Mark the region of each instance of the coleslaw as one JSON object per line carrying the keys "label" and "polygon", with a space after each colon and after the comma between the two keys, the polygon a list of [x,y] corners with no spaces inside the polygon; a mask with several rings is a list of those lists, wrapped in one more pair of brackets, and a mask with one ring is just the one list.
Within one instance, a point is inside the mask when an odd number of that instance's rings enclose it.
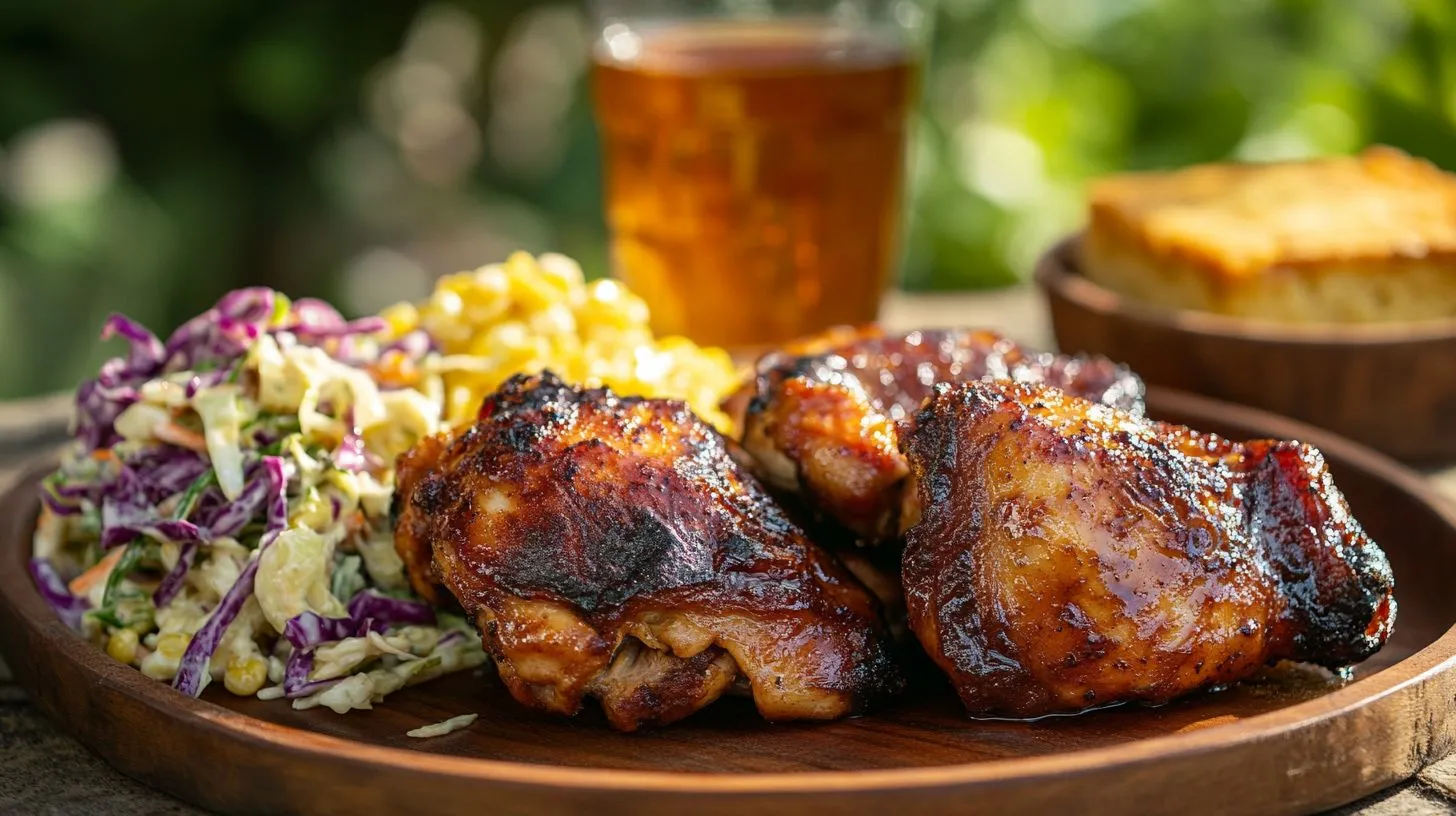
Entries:
{"label": "coleslaw", "polygon": [[346,321],[329,305],[255,287],[230,293],[212,309],[183,325],[165,343],[123,316],[112,316],[102,334],[126,339],[129,355],[110,361],[77,391],[74,441],[54,474],[46,478],[31,570],[42,593],[66,622],[105,648],[113,657],[194,697],[215,680],[235,694],[291,699],[295,708],[365,709],[399,688],[484,662],[479,638],[463,618],[435,609],[411,595],[391,538],[394,457],[442,425],[442,385],[422,364],[434,345],[422,331],[391,338],[382,318]]}

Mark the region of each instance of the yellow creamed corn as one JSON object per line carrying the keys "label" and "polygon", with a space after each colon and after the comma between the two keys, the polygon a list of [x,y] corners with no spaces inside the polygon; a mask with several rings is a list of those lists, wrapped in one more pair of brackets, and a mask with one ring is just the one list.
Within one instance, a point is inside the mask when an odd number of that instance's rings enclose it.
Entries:
{"label": "yellow creamed corn", "polygon": [[590,387],[606,385],[619,394],[680,399],[721,430],[732,433],[731,421],[718,405],[738,384],[738,373],[726,350],[699,346],[684,337],[654,338],[645,302],[612,279],[587,283],[578,264],[563,255],[517,253],[500,263],[440,278],[432,294],[420,304],[399,304],[381,313],[396,335],[423,327],[442,346],[447,422],[456,424],[473,420],[482,399],[513,374],[551,369],[569,382]]}

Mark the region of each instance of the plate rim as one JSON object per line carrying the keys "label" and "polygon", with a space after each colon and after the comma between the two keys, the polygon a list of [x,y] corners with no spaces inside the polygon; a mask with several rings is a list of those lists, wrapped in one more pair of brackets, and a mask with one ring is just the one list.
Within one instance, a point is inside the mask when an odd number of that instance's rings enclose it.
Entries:
{"label": "plate rim", "polygon": [[[1232,749],[1312,729],[1342,714],[1377,703],[1408,687],[1456,670],[1456,623],[1422,649],[1378,673],[1311,700],[1227,723],[1113,745],[1035,756],[920,767],[754,773],[650,770],[550,765],[404,749],[348,739],[253,718],[209,701],[181,696],[167,684],[145,678],[134,669],[118,663],[62,625],[30,582],[28,570],[0,569],[0,642],[8,651],[15,676],[35,704],[73,733],[67,714],[42,690],[36,689],[32,669],[14,654],[29,640],[60,645],[57,660],[84,671],[163,717],[189,717],[222,729],[232,740],[268,748],[275,755],[301,755],[371,771],[390,770],[477,783],[498,783],[525,790],[710,795],[760,794],[803,795],[855,792],[910,792],[1004,782],[1026,783],[1086,773],[1136,767],[1153,760],[1192,760],[1210,752]],[[1150,403],[1176,412],[1232,415],[1234,424],[1256,426],[1280,437],[1304,439],[1368,470],[1429,508],[1456,530],[1456,507],[1408,468],[1348,439],[1260,410],[1157,387],[1149,389]],[[24,472],[0,498],[0,512],[5,512],[3,545],[30,540],[39,499],[33,486],[51,466],[49,460]],[[1408,751],[1415,765],[1406,776],[1448,748],[1428,739]],[[24,563],[29,554],[0,553],[6,564]],[[1381,777],[1368,793],[1400,780]]]}

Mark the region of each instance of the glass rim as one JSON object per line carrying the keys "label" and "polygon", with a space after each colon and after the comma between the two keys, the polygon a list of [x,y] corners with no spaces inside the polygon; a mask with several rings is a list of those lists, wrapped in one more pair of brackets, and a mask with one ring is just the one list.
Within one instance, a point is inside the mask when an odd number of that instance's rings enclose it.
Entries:
{"label": "glass rim", "polygon": [[790,7],[784,8],[772,0],[750,0],[704,3],[700,0],[588,0],[586,7],[597,38],[601,38],[605,30],[614,24],[637,27],[655,22],[668,23],[688,21],[720,22],[805,19],[831,21],[844,28],[870,26],[902,31],[914,39],[927,39],[940,0],[823,0],[818,3],[790,0]]}

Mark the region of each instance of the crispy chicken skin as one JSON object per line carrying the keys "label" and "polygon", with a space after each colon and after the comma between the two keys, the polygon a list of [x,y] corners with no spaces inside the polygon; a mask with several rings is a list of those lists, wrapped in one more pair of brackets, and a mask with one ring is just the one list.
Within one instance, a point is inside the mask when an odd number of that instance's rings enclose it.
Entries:
{"label": "crispy chicken skin", "polygon": [[856,330],[838,328],[760,358],[743,420],[743,442],[761,478],[780,491],[801,494],[811,509],[871,543],[894,537],[902,481],[908,470],[898,442],[904,426],[937,383],[997,379],[1051,383],[1079,395],[1136,412],[1142,409],[1143,384],[1126,369],[1102,358],[1072,357],[1033,352],[993,332],[981,330],[924,330],[892,335],[872,327]]}
{"label": "crispy chicken skin", "polygon": [[937,387],[904,443],[910,470],[902,517],[906,532],[903,573],[910,625],[929,655],[946,672],[972,715],[1031,717],[1124,701],[1158,702],[1246,677],[1272,661],[1289,658],[1337,668],[1358,662],[1382,647],[1394,621],[1393,577],[1385,556],[1352,517],[1318,450],[1296,442],[1257,441],[1239,444],[1177,426],[1156,423],[1042,386],[994,382]]}
{"label": "crispy chicken skin", "polygon": [[432,597],[441,582],[473,617],[511,695],[526,705],[569,715],[577,712],[588,695],[599,699],[611,724],[622,730],[671,723],[711,703],[738,681],[745,681],[761,714],[769,720],[828,719],[848,715],[901,686],[876,601],[848,572],[789,520],[756,480],[730,458],[725,439],[678,402],[617,397],[607,390],[576,390],[549,374],[514,377],[484,403],[475,425],[422,443],[400,460],[396,544],[417,588]]}

